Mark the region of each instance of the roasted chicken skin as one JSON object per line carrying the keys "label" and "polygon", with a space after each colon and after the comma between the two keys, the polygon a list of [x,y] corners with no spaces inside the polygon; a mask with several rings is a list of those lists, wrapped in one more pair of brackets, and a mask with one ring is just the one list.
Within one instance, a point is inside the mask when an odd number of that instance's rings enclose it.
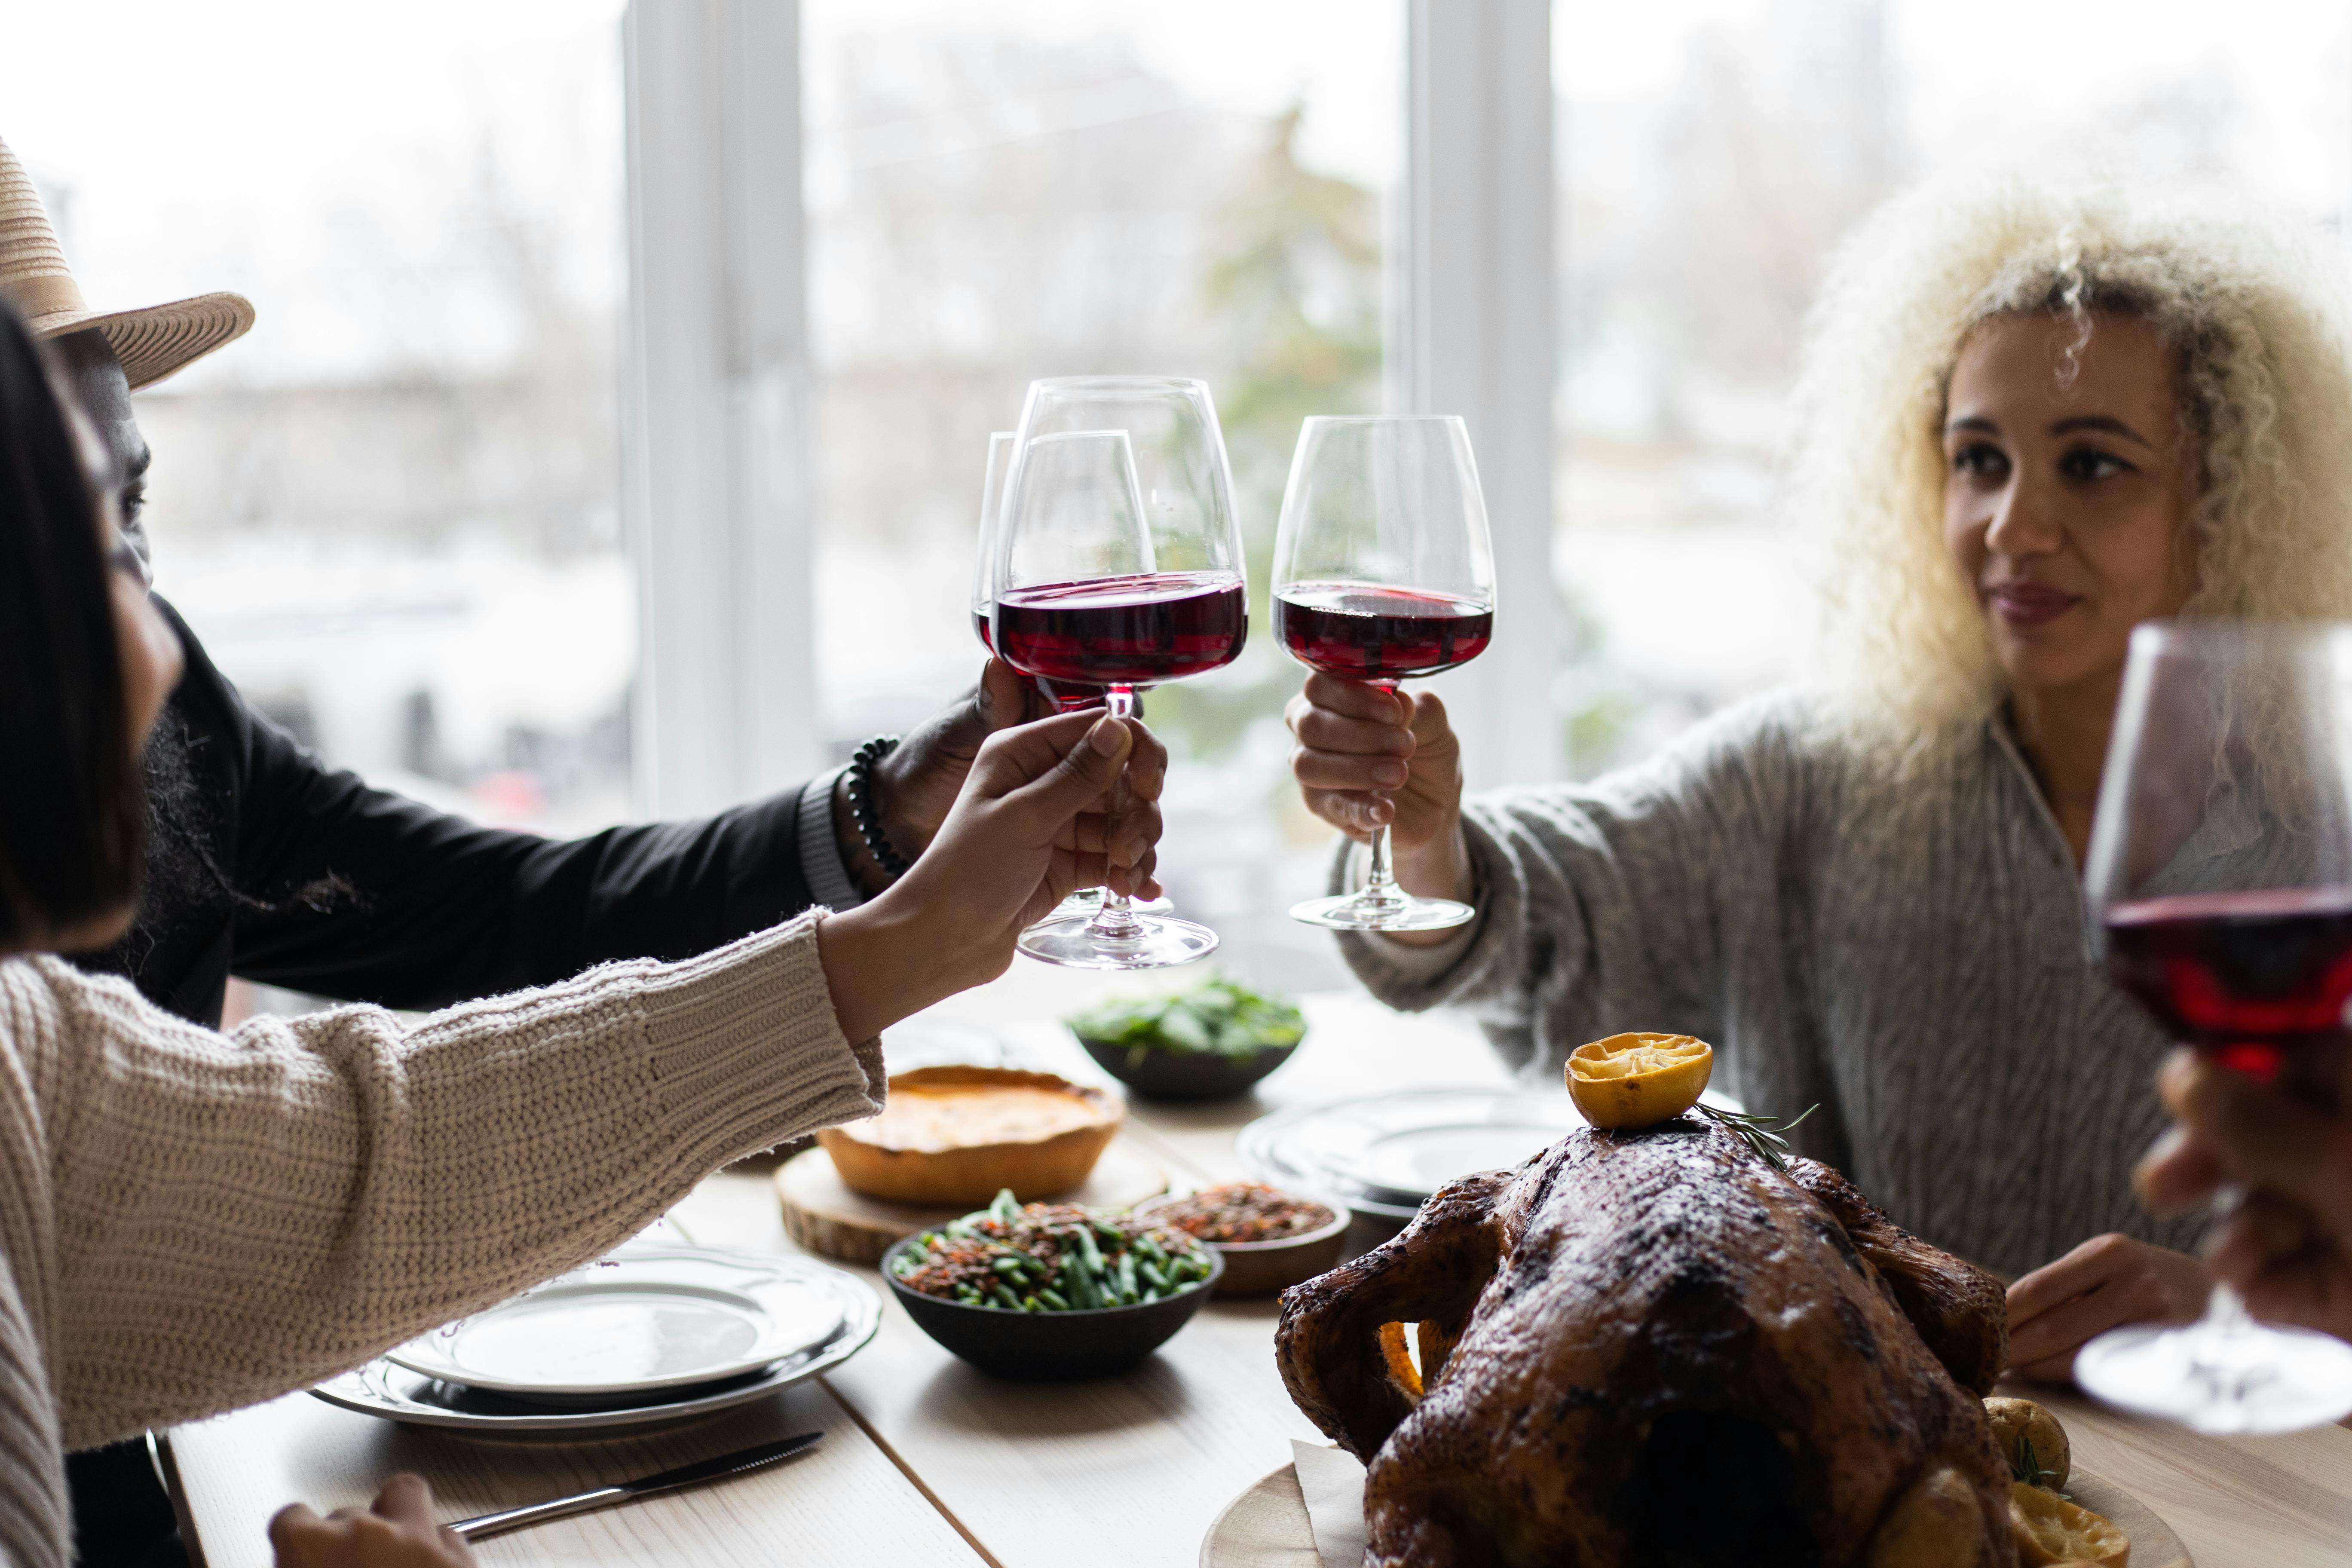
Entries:
{"label": "roasted chicken skin", "polygon": [[[1800,1160],[1784,1174],[1722,1127],[1687,1117],[1635,1131],[1575,1133],[1517,1171],[1474,1175],[1434,1194],[1408,1229],[1378,1249],[1286,1293],[1276,1342],[1281,1375],[1302,1412],[1367,1464],[1368,1568],[1817,1564],[1833,1568],[2006,1568],[2016,1562],[2006,1513],[2010,1477],[1976,1396],[2001,1370],[2006,1317],[1998,1283],[1896,1227],[1833,1171]],[[1419,1323],[1424,1394],[1391,1374],[1379,1333],[1390,1322]]]}

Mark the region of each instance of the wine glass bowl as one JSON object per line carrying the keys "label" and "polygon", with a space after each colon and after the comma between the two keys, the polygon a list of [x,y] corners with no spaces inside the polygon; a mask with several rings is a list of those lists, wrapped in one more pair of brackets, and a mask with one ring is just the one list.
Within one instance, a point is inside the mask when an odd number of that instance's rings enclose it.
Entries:
{"label": "wine glass bowl", "polygon": [[[1486,517],[1465,424],[1457,416],[1313,416],[1304,422],[1287,483],[1277,533],[1274,571],[1275,634],[1293,658],[1315,670],[1393,690],[1400,682],[1455,669],[1486,650],[1493,636],[1495,583]],[[1374,830],[1365,886],[1355,893],[1309,900],[1292,908],[1293,919],[1333,929],[1360,931],[1444,930],[1470,921],[1475,910],[1455,900],[1414,898],[1396,883],[1391,869],[1391,828]]]}
{"label": "wine glass bowl", "polygon": [[[991,433],[979,521],[971,610],[976,636],[982,647],[993,656],[992,600],[996,539],[1003,498],[1017,439],[1014,431]],[[1097,684],[1043,679],[1015,668],[1023,683],[1065,712],[1105,704],[1106,688]],[[1101,890],[1084,887],[1070,893],[1049,918],[1091,917],[1100,906]],[[1141,912],[1159,912],[1171,907],[1164,899],[1135,900],[1132,907]]]}
{"label": "wine glass bowl", "polygon": [[[1174,377],[1093,376],[1040,380],[1029,387],[1005,484],[990,582],[991,646],[1009,665],[1055,690],[1076,682],[1101,688],[1112,714],[1131,715],[1138,688],[1204,674],[1231,662],[1242,650],[1248,628],[1243,556],[1223,438],[1206,384]],[[1192,962],[1217,946],[1216,933],[1194,922],[1139,913],[1125,895],[1109,894],[1091,918],[1056,915],[1024,932],[1020,950],[1048,963],[1083,967],[1139,970]]]}
{"label": "wine glass bowl", "polygon": [[[2173,1037],[2221,1064],[2294,1090],[2299,1058],[2319,1047],[2343,1047],[2352,984],[2352,625],[2151,622],[2134,630],[2084,865],[2089,945],[2113,981]],[[2272,1433],[2323,1425],[2352,1413],[2352,1347],[2326,1334],[2254,1322],[2227,1286],[2216,1285],[2206,1316],[2190,1325],[2129,1325],[2095,1337],[2076,1355],[2075,1381],[2106,1402],[2218,1434]]]}

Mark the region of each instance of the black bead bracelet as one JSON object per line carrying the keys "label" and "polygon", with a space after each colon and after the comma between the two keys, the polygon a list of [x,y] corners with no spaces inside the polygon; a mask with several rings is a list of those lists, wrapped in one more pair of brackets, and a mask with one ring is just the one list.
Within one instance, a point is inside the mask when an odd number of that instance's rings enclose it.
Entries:
{"label": "black bead bracelet", "polygon": [[859,836],[867,851],[887,878],[894,881],[908,871],[911,863],[898,852],[884,831],[874,792],[874,771],[878,763],[898,746],[901,739],[894,734],[871,738],[859,746],[849,764],[847,778],[848,799]]}

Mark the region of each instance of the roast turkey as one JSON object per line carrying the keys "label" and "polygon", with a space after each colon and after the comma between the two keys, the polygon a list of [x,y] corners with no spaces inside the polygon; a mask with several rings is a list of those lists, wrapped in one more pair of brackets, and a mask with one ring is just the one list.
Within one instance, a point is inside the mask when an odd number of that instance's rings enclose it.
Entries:
{"label": "roast turkey", "polygon": [[[1286,1293],[1276,1341],[1281,1374],[1300,1409],[1367,1466],[1368,1568],[1644,1564],[2006,1568],[2017,1561],[2008,1521],[2009,1473],[1979,1405],[2004,1363],[2006,1318],[1999,1282],[1901,1230],[1832,1169],[1799,1159],[1778,1170],[1727,1128],[1691,1116],[1635,1131],[1579,1131],[1521,1167],[1450,1184],[1383,1247]],[[1381,1329],[1417,1324],[1420,1373],[1382,1354]]]}

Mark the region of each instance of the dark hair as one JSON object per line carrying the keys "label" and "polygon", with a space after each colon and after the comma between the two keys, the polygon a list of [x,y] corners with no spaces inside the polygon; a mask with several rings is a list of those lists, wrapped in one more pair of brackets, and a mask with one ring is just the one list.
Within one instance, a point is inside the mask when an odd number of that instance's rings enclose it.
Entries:
{"label": "dark hair", "polygon": [[131,754],[123,678],[93,494],[42,355],[17,314],[0,301],[0,945],[16,946],[124,909],[137,896],[144,812],[139,773]]}

